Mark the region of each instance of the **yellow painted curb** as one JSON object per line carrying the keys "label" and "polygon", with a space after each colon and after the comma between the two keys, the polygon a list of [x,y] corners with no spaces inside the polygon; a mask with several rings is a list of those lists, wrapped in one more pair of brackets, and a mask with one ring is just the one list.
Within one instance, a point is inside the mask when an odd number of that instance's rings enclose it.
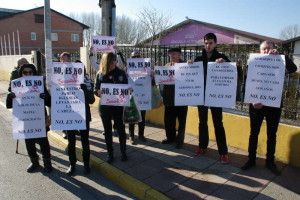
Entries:
{"label": "yellow painted curb", "polygon": [[[131,194],[140,199],[153,200],[170,200],[170,198],[158,191],[138,180],[106,162],[92,154],[91,153],[90,160],[90,164],[91,168],[107,178]],[[61,149],[65,150],[67,149],[68,141],[58,134],[53,131],[49,131],[48,135],[48,139],[57,144]],[[82,161],[82,149],[76,145],[76,155],[78,160]]]}

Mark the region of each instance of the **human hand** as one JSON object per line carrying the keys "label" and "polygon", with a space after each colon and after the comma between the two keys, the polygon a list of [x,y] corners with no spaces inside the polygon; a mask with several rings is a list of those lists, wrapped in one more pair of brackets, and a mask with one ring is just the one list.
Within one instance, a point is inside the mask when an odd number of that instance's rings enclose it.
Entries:
{"label": "human hand", "polygon": [[218,58],[218,60],[217,58],[215,62],[220,63],[227,62],[222,58]]}
{"label": "human hand", "polygon": [[187,60],[187,64],[193,64],[195,62],[192,60]]}
{"label": "human hand", "polygon": [[276,49],[270,49],[268,53],[269,54],[276,54],[274,55],[279,54],[278,50]]}
{"label": "human hand", "polygon": [[253,108],[256,109],[261,109],[263,106],[263,104],[259,103],[252,103]]}
{"label": "human hand", "polygon": [[8,94],[8,98],[11,99],[15,98],[16,97],[15,93],[11,92],[9,93]]}
{"label": "human hand", "polygon": [[100,97],[101,97],[102,93],[102,90],[98,90],[97,92],[97,96]]}

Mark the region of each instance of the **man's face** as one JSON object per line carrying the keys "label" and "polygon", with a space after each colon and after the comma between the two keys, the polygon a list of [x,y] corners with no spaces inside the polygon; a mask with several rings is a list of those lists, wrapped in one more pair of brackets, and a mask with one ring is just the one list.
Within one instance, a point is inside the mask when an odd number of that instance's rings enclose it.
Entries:
{"label": "man's face", "polygon": [[179,61],[181,57],[181,53],[177,52],[170,52],[169,55],[171,62],[178,62]]}
{"label": "man's face", "polygon": [[270,49],[272,48],[266,43],[264,43],[263,45],[262,43],[260,50],[260,54],[268,54]]}
{"label": "man's face", "polygon": [[60,62],[71,62],[68,56],[61,56],[60,58]]}
{"label": "man's face", "polygon": [[131,57],[132,58],[140,58],[140,54],[136,52],[132,54]]}
{"label": "man's face", "polygon": [[209,40],[204,40],[205,49],[207,53],[211,53],[215,48],[217,44],[213,39],[207,39]]}

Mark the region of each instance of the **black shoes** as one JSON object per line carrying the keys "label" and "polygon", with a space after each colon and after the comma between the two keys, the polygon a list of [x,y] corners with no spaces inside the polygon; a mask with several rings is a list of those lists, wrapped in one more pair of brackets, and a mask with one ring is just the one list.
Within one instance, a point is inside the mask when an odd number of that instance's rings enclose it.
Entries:
{"label": "black shoes", "polygon": [[46,158],[42,161],[44,161],[44,170],[47,174],[48,173],[52,172],[52,166],[51,159],[50,158]]}
{"label": "black shoes", "polygon": [[33,171],[39,167],[39,164],[38,159],[31,159],[31,164],[28,166],[27,171],[29,173],[33,172]]}
{"label": "black shoes", "polygon": [[277,168],[277,167],[274,162],[267,162],[266,165],[267,168],[273,173],[278,176],[282,174],[281,173]]}
{"label": "black shoes", "polygon": [[183,144],[181,143],[177,143],[175,146],[175,148],[180,149],[182,148]]}
{"label": "black shoes", "polygon": [[74,174],[76,168],[74,167],[76,166],[70,165],[66,173],[71,176],[72,175]]}
{"label": "black shoes", "polygon": [[139,135],[138,137],[141,142],[147,142],[146,138],[142,135]]}
{"label": "black shoes", "polygon": [[255,166],[257,164],[255,163],[257,162],[253,161],[248,160],[241,168],[243,170],[247,170]]}
{"label": "black shoes", "polygon": [[175,142],[175,140],[165,139],[163,141],[162,139],[162,144],[169,144]]}
{"label": "black shoes", "polygon": [[122,155],[121,157],[121,161],[124,162],[128,160],[128,159],[127,155]]}
{"label": "black shoes", "polygon": [[114,161],[114,157],[112,155],[108,155],[107,158],[107,163],[112,163]]}

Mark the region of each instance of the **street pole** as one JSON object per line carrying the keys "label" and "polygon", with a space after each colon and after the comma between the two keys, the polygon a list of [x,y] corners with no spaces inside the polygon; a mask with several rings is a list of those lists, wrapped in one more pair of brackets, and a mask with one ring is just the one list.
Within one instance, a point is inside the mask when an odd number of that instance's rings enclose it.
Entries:
{"label": "street pole", "polygon": [[101,18],[102,26],[102,31],[101,31],[103,36],[115,36],[116,34],[115,22],[116,16],[116,8],[115,1],[113,0],[99,0],[99,5],[101,9],[102,7],[102,20]]}
{"label": "street pole", "polygon": [[52,75],[52,51],[51,32],[51,15],[50,0],[44,0],[44,21],[45,27],[44,25],[45,41],[45,51],[46,77],[46,82],[48,90],[50,90],[50,87]]}

